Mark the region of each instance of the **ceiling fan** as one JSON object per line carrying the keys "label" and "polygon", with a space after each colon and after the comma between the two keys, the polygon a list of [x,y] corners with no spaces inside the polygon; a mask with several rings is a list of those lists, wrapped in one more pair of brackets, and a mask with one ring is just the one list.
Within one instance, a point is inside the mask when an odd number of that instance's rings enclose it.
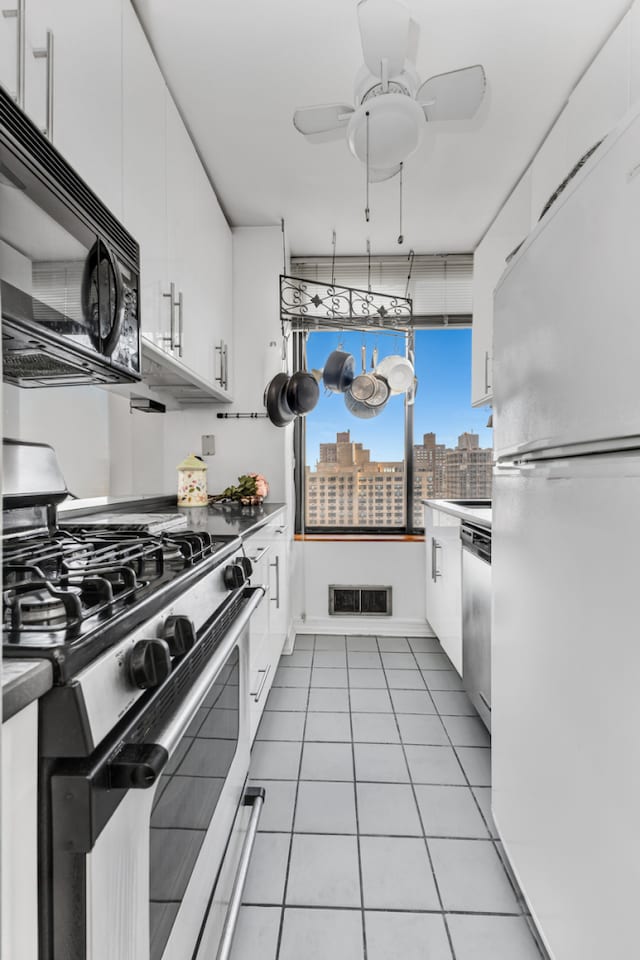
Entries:
{"label": "ceiling fan", "polygon": [[342,103],[301,108],[294,112],[293,124],[310,142],[319,143],[346,137],[351,153],[368,166],[368,180],[375,181],[389,179],[398,173],[402,164],[421,144],[428,122],[469,120],[475,115],[483,99],[486,87],[485,70],[480,64],[433,76],[421,83],[415,68],[419,29],[402,0],[359,0],[357,8],[364,64],[356,76],[354,106]]}

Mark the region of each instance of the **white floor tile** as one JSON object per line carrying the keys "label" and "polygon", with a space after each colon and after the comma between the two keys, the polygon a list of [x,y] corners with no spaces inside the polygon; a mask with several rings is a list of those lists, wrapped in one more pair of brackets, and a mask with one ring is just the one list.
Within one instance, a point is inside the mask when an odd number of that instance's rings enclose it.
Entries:
{"label": "white floor tile", "polygon": [[347,836],[294,834],[286,895],[286,905],[310,906],[359,907],[361,903],[360,890],[357,841],[355,836]]}
{"label": "white floor tile", "polygon": [[[362,916],[359,910],[343,910],[287,908],[284,914],[282,939],[279,956],[279,960],[362,960],[364,954],[362,924]],[[248,957],[242,960],[252,960]]]}
{"label": "white floor tile", "polygon": [[453,960],[442,915],[378,911],[365,911],[365,922],[367,941],[367,960]]}

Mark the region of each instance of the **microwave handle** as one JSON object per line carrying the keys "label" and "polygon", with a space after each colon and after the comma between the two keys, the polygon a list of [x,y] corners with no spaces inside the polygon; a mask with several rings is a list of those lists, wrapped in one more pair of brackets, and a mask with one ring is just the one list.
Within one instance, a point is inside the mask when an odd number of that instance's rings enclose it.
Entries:
{"label": "microwave handle", "polygon": [[108,357],[113,353],[120,339],[125,312],[125,305],[124,286],[119,266],[113,252],[104,242],[102,246],[105,251],[108,262],[114,278],[116,293],[115,307],[113,315],[113,323],[109,334],[104,343],[104,352]]}

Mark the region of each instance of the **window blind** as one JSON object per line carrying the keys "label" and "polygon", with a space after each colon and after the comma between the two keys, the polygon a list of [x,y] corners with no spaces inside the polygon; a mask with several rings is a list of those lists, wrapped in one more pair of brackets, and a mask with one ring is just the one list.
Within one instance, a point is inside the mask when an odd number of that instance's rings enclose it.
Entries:
{"label": "window blind", "polygon": [[401,297],[409,296],[413,302],[413,325],[417,327],[430,327],[452,325],[470,326],[472,321],[472,292],[473,254],[451,254],[447,255],[415,255],[410,273],[410,259],[406,256],[371,257],[370,266],[367,256],[351,257],[336,257],[334,266],[332,257],[292,257],[290,275],[331,285],[333,279],[337,285],[378,292]]}

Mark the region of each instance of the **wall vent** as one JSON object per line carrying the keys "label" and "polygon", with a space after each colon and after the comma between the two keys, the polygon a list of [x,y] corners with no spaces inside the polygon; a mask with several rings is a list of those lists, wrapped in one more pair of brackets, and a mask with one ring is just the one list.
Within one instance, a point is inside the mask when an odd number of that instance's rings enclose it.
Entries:
{"label": "wall vent", "polygon": [[392,616],[392,586],[352,585],[329,585],[329,614],[340,616]]}

